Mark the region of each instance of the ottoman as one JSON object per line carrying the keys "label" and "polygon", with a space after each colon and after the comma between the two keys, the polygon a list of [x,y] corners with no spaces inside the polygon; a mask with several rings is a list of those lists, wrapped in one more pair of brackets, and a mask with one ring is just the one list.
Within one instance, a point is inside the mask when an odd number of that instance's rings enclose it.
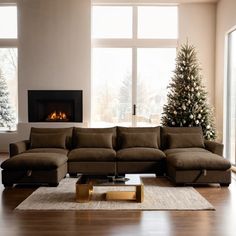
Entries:
{"label": "ottoman", "polygon": [[228,186],[231,182],[231,166],[230,162],[222,157],[207,150],[200,148],[179,148],[177,149],[173,149],[165,150],[167,165],[167,174],[170,179],[176,184],[199,183],[203,184],[208,183],[218,183],[223,186]]}
{"label": "ottoman", "polygon": [[40,152],[30,153],[25,152],[14,156],[6,160],[1,164],[2,172],[2,182],[5,187],[10,187],[14,184],[46,184],[50,186],[57,186],[60,180],[66,176],[67,172],[67,157],[65,154],[61,153]]}

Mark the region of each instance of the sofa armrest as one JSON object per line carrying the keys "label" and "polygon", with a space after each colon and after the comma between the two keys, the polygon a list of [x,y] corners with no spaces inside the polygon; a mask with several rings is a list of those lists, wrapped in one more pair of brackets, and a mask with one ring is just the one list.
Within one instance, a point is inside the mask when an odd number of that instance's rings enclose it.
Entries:
{"label": "sofa armrest", "polygon": [[204,140],[205,148],[209,151],[210,151],[215,154],[222,156],[223,156],[223,151],[224,145],[220,143],[212,141],[206,140]]}
{"label": "sofa armrest", "polygon": [[12,157],[25,151],[28,149],[29,149],[30,143],[30,141],[28,140],[25,140],[17,142],[13,143],[10,143],[9,147],[9,151],[10,157]]}

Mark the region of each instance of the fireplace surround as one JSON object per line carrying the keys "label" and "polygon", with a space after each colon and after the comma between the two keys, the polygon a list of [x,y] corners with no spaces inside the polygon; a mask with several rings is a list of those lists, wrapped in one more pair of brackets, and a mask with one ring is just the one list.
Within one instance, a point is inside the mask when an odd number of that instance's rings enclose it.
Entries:
{"label": "fireplace surround", "polygon": [[83,117],[82,90],[28,90],[28,121],[31,122],[83,122]]}

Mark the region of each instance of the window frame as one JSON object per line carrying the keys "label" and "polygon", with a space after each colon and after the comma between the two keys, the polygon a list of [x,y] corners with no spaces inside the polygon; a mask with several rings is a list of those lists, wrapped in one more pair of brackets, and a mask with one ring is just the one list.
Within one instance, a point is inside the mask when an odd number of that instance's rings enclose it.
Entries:
{"label": "window frame", "polygon": [[[133,113],[137,102],[137,63],[138,59],[137,50],[139,48],[173,48],[177,49],[179,36],[179,4],[158,4],[136,3],[138,4],[130,3],[118,3],[114,1],[114,3],[105,3],[100,0],[93,0],[92,4],[92,8],[95,6],[101,6],[122,7],[120,6],[132,7],[132,38],[92,38],[91,34],[91,48],[131,48],[132,52],[132,70],[131,68],[132,74],[132,107]],[[177,39],[158,39],[138,38],[138,6],[144,6],[155,7],[159,6],[163,7],[164,6],[168,7],[169,6],[173,6],[177,7]],[[137,126],[136,115],[132,115],[132,122],[131,126]],[[91,104],[91,113],[92,115],[93,104]],[[92,119],[90,119],[90,123],[92,123]]]}
{"label": "window frame", "polygon": [[[17,33],[16,38],[0,38],[0,49],[9,48],[13,48],[17,49],[17,56],[18,54],[18,45],[19,41],[18,36],[18,9],[17,2],[15,1],[10,1],[6,3],[0,3],[0,7],[12,7],[12,6],[16,7],[17,15]],[[17,130],[18,116],[18,105],[16,108],[16,130],[12,130],[15,131]],[[1,132],[6,132],[10,131],[6,128],[7,129],[1,129],[0,133]],[[18,58],[17,60],[17,68],[18,66]],[[18,79],[18,75],[17,73],[17,77]],[[18,84],[18,80],[17,78],[17,82]],[[16,96],[18,97],[18,93]]]}
{"label": "window frame", "polygon": [[[226,33],[225,42],[225,59],[226,57],[225,64],[225,74],[224,79],[225,77],[224,84],[224,119],[224,143],[226,148],[224,150],[224,154],[229,161],[232,161],[231,144],[231,132],[230,132],[232,128],[231,125],[231,115],[232,111],[231,106],[232,102],[231,97],[231,89],[232,85],[231,70],[232,69],[231,60],[232,55],[231,50],[231,35],[234,31],[236,34],[236,26],[235,26]],[[234,156],[234,161],[233,165],[236,165],[236,149],[235,151]],[[235,142],[235,146],[236,148],[236,144]],[[235,132],[236,134],[236,129]]]}

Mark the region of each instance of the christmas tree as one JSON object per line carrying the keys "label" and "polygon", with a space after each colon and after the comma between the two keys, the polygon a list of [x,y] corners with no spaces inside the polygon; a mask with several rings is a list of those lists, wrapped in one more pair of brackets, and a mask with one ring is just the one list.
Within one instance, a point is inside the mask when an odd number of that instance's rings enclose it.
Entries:
{"label": "christmas tree", "polygon": [[214,140],[216,137],[216,133],[214,123],[213,113],[207,101],[207,93],[204,86],[202,84],[202,77],[200,73],[200,67],[197,58],[196,52],[194,46],[187,44],[182,45],[177,55],[176,61],[176,65],[172,79],[171,83],[168,87],[169,91],[167,97],[167,104],[163,106],[163,111],[161,120],[163,126],[178,127],[188,127],[201,126],[204,134],[204,138],[208,140]]}
{"label": "christmas tree", "polygon": [[0,127],[6,127],[10,130],[11,128],[15,126],[16,119],[15,118],[15,113],[10,105],[9,98],[9,94],[7,84],[2,72],[0,68]]}

